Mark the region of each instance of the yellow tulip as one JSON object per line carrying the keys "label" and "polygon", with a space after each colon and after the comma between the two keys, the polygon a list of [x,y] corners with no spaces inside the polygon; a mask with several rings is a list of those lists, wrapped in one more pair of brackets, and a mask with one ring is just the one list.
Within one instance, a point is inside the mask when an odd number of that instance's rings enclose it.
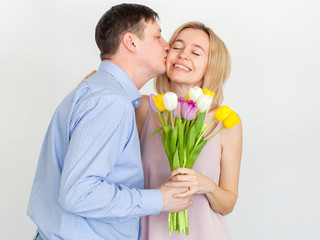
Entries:
{"label": "yellow tulip", "polygon": [[221,107],[215,112],[214,116],[217,121],[222,121],[226,118],[233,112],[228,106],[225,105]]}
{"label": "yellow tulip", "polygon": [[224,119],[222,123],[223,123],[224,128],[229,129],[233,127],[239,123],[240,121],[240,119],[237,114],[233,111],[232,112],[232,113],[228,115],[228,117]]}
{"label": "yellow tulip", "polygon": [[211,91],[207,89],[203,89],[203,94],[205,95],[209,95],[213,98],[214,97],[214,93]]}
{"label": "yellow tulip", "polygon": [[163,100],[164,94],[159,94],[154,97],[153,98],[156,106],[159,111],[162,112],[166,110],[166,108],[165,108]]}
{"label": "yellow tulip", "polygon": [[188,91],[187,96],[187,101],[190,101],[190,96]]}

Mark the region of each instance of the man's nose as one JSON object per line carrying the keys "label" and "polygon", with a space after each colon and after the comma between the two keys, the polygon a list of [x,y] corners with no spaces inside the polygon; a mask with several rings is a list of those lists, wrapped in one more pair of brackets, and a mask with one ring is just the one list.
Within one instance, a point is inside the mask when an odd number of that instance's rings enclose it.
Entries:
{"label": "man's nose", "polygon": [[165,39],[163,39],[163,43],[165,51],[168,52],[169,52],[170,48],[170,46]]}

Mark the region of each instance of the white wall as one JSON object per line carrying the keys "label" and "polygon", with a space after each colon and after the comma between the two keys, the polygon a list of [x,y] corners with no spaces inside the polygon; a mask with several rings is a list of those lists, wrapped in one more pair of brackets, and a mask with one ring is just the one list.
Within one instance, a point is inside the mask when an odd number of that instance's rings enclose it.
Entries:
{"label": "white wall", "polygon": [[[278,239],[320,239],[319,221],[320,183],[319,165],[320,131],[320,75],[319,71],[320,57],[320,28],[319,1],[315,0],[298,1],[294,0],[231,0],[227,1],[209,0],[185,1],[175,0],[149,1],[134,1],[145,4],[159,13],[164,36],[167,40],[178,25],[191,20],[202,21],[211,27],[226,42],[232,57],[232,73],[225,89],[225,103],[233,108],[241,115],[244,129],[244,147],[239,190],[239,198],[234,211],[228,217],[233,239],[238,240],[257,239],[261,240]],[[66,94],[77,85],[82,78],[99,64],[99,53],[94,40],[94,27],[102,15],[109,7],[121,1],[109,1],[59,0],[51,1],[31,0],[27,1],[19,0],[4,1],[0,2],[0,79],[1,136],[0,141],[0,186],[1,192],[0,203],[0,239],[32,239],[36,227],[26,215],[26,209],[39,153],[44,135],[54,110]],[[142,89],[143,94],[153,91],[150,83]]]}

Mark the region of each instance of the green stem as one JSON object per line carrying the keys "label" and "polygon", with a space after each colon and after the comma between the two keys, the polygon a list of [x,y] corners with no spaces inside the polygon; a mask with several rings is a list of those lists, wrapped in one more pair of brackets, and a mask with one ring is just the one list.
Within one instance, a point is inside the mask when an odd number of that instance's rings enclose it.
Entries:
{"label": "green stem", "polygon": [[201,139],[204,135],[207,130],[217,121],[215,120],[208,126],[207,126],[198,138],[197,143],[196,141],[195,147],[198,145]]}
{"label": "green stem", "polygon": [[217,121],[215,120],[208,126],[207,126],[203,132],[203,134]]}
{"label": "green stem", "polygon": [[187,157],[187,152],[185,148],[184,153],[184,157],[183,166],[181,167],[185,167],[186,165],[187,159],[186,155]]}
{"label": "green stem", "polygon": [[174,124],[172,111],[169,111],[169,115],[172,127],[173,128],[174,128]]}
{"label": "green stem", "polygon": [[170,232],[171,228],[171,218],[170,220],[171,216],[171,212],[170,214],[169,212],[167,221],[168,225],[168,233],[170,237],[171,235],[171,230]]}
{"label": "green stem", "polygon": [[209,141],[221,131],[225,128],[224,127],[220,127],[222,128],[220,129],[212,136],[208,139],[207,140]]}
{"label": "green stem", "polygon": [[185,216],[186,226],[186,234],[188,237],[189,233],[189,227],[188,216],[188,212],[186,208],[185,212]]}
{"label": "green stem", "polygon": [[158,114],[161,124],[164,126],[163,120],[159,111]]}
{"label": "green stem", "polygon": [[[196,117],[191,121],[190,125],[192,126],[195,121],[197,117]],[[198,114],[197,115],[198,117]]]}
{"label": "green stem", "polygon": [[189,130],[190,122],[191,121],[185,120],[184,121],[185,124],[184,127],[185,125],[184,130],[184,139],[185,137],[184,141],[186,144]]}
{"label": "green stem", "polygon": [[165,112],[163,112],[164,120],[166,126],[167,124],[167,120]]}

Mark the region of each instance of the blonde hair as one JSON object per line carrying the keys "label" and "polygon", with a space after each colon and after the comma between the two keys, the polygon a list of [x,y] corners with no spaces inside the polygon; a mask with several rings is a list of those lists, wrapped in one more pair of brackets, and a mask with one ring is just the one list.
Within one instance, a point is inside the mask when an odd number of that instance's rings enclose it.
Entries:
{"label": "blonde hair", "polygon": [[[169,42],[171,46],[178,35],[181,31],[188,28],[201,30],[208,34],[209,38],[209,46],[210,46],[208,58],[208,63],[206,72],[203,80],[201,86],[204,89],[208,89],[215,93],[215,94],[211,108],[211,110],[218,108],[221,104],[223,100],[223,93],[222,89],[230,73],[230,58],[228,50],[223,42],[210,28],[199,22],[188,22],[179,27],[174,33]],[[170,91],[171,82],[167,75],[165,74],[158,76],[155,80],[155,88],[158,93],[164,93]]]}

